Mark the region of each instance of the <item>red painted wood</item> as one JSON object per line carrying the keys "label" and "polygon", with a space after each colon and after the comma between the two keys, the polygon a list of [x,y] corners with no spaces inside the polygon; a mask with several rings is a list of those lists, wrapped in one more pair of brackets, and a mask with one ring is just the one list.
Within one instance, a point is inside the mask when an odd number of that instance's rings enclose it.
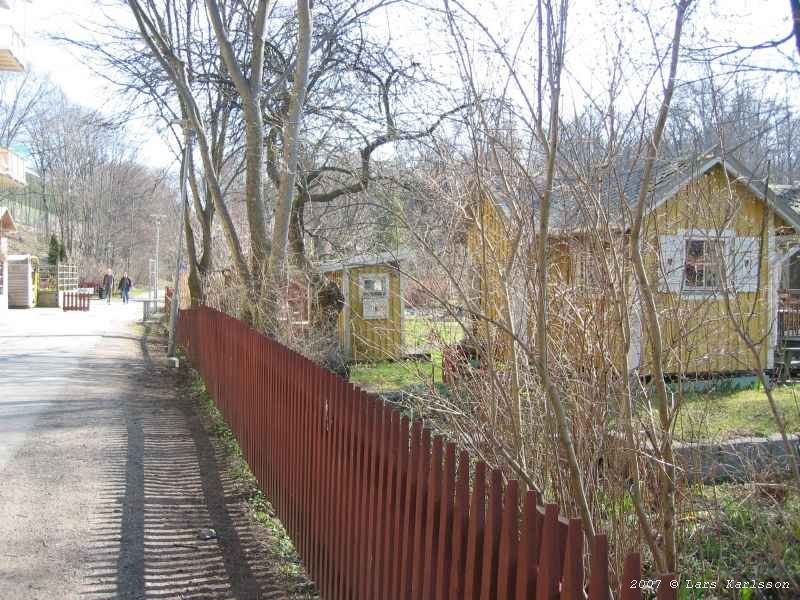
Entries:
{"label": "red painted wood", "polygon": [[411,597],[416,600],[422,597],[424,565],[425,557],[423,548],[426,531],[428,526],[426,509],[427,505],[428,475],[431,459],[431,431],[426,428],[422,433],[416,480],[416,486],[414,514],[415,515],[412,540],[413,546],[411,569]]}
{"label": "red painted wood", "polygon": [[[431,443],[431,434],[386,405],[233,318],[207,308],[180,311],[176,335],[188,358],[201,374],[225,421],[230,425],[259,484],[295,542],[298,551],[325,600],[439,600],[580,598],[584,594],[583,540],[578,521],[559,520],[557,506],[549,505],[541,511],[536,491],[525,492],[520,519],[518,482],[512,480],[504,487],[499,470],[492,473],[487,505],[486,465],[437,438]],[[608,541],[598,534],[592,542],[588,589],[590,600],[609,600]],[[642,575],[639,555],[626,558],[619,597],[641,599],[641,590],[624,586]],[[64,298],[64,310],[87,310],[89,300],[74,294]],[[672,577],[664,577],[657,597],[672,600],[676,595],[669,585]]]}
{"label": "red painted wood", "polygon": [[660,576],[660,583],[657,592],[657,600],[676,600],[677,596],[678,578],[672,574]]}
{"label": "red painted wood", "polygon": [[435,590],[435,600],[446,600],[449,589],[450,575],[452,560],[454,507],[456,456],[456,445],[450,442],[445,448],[440,505],[439,528]]}
{"label": "red painted wood", "polygon": [[591,573],[589,585],[589,600],[610,600],[610,586],[608,564],[608,545],[607,536],[600,534],[596,534],[592,543],[591,562]]}
{"label": "red painted wood", "polygon": [[516,600],[527,600],[535,595],[536,587],[536,575],[538,567],[539,535],[538,493],[530,489],[526,494],[522,509],[522,520],[520,536],[516,585]]}
{"label": "red painted wood", "polygon": [[485,522],[486,474],[486,464],[481,461],[475,465],[472,496],[470,501],[465,572],[464,599],[469,600],[479,600],[481,585],[483,545]]}
{"label": "red painted wood", "polygon": [[515,595],[518,548],[519,516],[519,483],[515,480],[508,480],[503,501],[503,512],[498,560],[498,574],[497,597],[504,599],[514,599]]}
{"label": "red painted wood", "polygon": [[374,529],[370,532],[369,545],[370,559],[372,563],[367,573],[367,584],[365,597],[378,597],[381,578],[383,571],[383,559],[382,548],[388,536],[387,526],[388,512],[386,505],[389,463],[390,416],[392,411],[387,405],[382,404],[379,409],[380,415],[379,419],[380,427],[377,433],[376,447],[377,459],[377,465],[375,494],[373,507],[374,513]]}
{"label": "red painted wood", "polygon": [[502,516],[503,482],[502,472],[497,469],[491,471],[484,537],[480,596],[481,600],[492,600],[497,596],[499,551]]}
{"label": "red painted wood", "polygon": [[430,463],[428,471],[427,492],[426,523],[422,554],[423,554],[422,591],[421,598],[433,600],[435,596],[435,592],[438,558],[438,549],[440,518],[440,508],[442,489],[442,479],[443,441],[440,436],[436,436],[433,441]]}
{"label": "red painted wood", "polygon": [[406,508],[406,483],[410,466],[410,424],[407,417],[401,418],[400,436],[397,441],[398,459],[398,477],[396,482],[395,503],[396,509],[394,517],[394,538],[395,542],[391,548],[393,569],[391,575],[390,597],[394,600],[400,600],[402,585],[402,572],[404,537],[404,532],[408,530],[404,528]]}
{"label": "red painted wood", "polygon": [[467,552],[467,541],[469,529],[469,502],[470,462],[468,454],[462,451],[459,457],[459,461],[454,496],[453,529],[452,563],[449,588],[449,599],[454,600],[463,600],[465,592],[466,575],[465,571]]}
{"label": "red painted wood", "polygon": [[560,569],[561,557],[558,556],[559,537],[559,530],[558,506],[554,504],[546,504],[545,509],[543,527],[541,536],[539,569],[537,575],[536,600],[551,600],[557,598],[560,575]]}
{"label": "red painted wood", "polygon": [[580,518],[569,519],[567,540],[562,575],[561,599],[566,600],[584,600],[583,541],[582,521]]}
{"label": "red painted wood", "polygon": [[641,580],[641,560],[639,554],[634,553],[627,556],[624,562],[622,576],[620,580],[620,590],[619,597],[623,600],[641,600],[642,596],[642,592],[639,583]]}
{"label": "red painted wood", "polygon": [[395,570],[394,563],[395,532],[394,528],[396,507],[395,502],[396,495],[395,491],[399,468],[399,453],[397,447],[400,434],[400,419],[398,413],[386,407],[389,417],[387,443],[387,473],[386,490],[383,504],[385,523],[385,536],[380,547],[381,560],[379,568],[376,572],[375,597],[391,598],[391,575]]}

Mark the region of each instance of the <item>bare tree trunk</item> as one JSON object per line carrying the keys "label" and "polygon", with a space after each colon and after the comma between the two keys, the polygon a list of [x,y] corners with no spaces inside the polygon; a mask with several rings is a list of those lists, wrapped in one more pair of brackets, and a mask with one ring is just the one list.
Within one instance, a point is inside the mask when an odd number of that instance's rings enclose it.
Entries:
{"label": "bare tree trunk", "polygon": [[251,285],[251,275],[232,219],[223,198],[216,167],[213,161],[211,148],[205,130],[204,123],[186,78],[185,65],[178,57],[162,35],[158,27],[149,17],[138,0],[127,0],[136,20],[143,40],[174,85],[183,104],[185,112],[194,130],[201,158],[203,162],[205,176],[216,210],[220,215],[224,234],[239,277],[244,286],[249,289]]}
{"label": "bare tree trunk", "polygon": [[578,461],[564,400],[552,381],[549,370],[549,349],[550,335],[548,329],[549,218],[559,138],[559,112],[561,76],[566,39],[566,4],[561,5],[563,13],[558,20],[552,15],[553,9],[548,3],[547,8],[548,52],[550,96],[550,111],[546,144],[545,182],[540,201],[538,238],[536,242],[537,267],[536,276],[537,283],[536,348],[536,365],[548,402],[555,414],[556,426],[563,449],[567,456],[570,483],[578,504],[586,533],[592,539],[595,534],[595,527],[585,489],[582,472]]}
{"label": "bare tree trunk", "polygon": [[654,165],[666,123],[675,86],[682,30],[688,8],[692,0],[680,0],[676,13],[669,68],[669,76],[653,132],[648,145],[641,182],[630,235],[631,256],[637,287],[642,299],[642,309],[646,324],[653,365],[652,379],[655,389],[660,423],[659,474],[659,496],[661,507],[661,532],[663,539],[663,555],[655,557],[659,570],[663,573],[675,572],[677,555],[675,499],[675,469],[672,445],[671,426],[673,410],[665,380],[663,367],[665,356],[657,305],[649,279],[642,252],[642,231]]}
{"label": "bare tree trunk", "polygon": [[[297,0],[297,9],[299,24],[299,35],[294,80],[287,120],[284,124],[283,145],[284,154],[274,221],[272,251],[270,258],[269,272],[270,284],[280,289],[286,280],[286,263],[289,228],[292,210],[298,159],[300,126],[308,82],[311,42],[313,27],[309,0]],[[273,301],[278,297],[272,294]]]}
{"label": "bare tree trunk", "polygon": [[252,35],[252,50],[249,80],[244,74],[236,58],[234,50],[224,26],[217,0],[206,0],[207,10],[227,69],[242,100],[245,123],[245,192],[251,248],[251,268],[255,287],[260,288],[260,277],[266,265],[270,250],[266,224],[265,204],[263,197],[264,131],[260,102],[263,84],[264,31],[269,0],[259,0],[253,18],[251,27]]}

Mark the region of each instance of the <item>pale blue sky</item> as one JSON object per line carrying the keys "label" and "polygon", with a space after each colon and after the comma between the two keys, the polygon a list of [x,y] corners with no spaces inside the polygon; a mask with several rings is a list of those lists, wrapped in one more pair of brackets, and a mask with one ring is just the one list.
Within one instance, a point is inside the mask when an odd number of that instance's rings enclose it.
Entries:
{"label": "pale blue sky", "polygon": [[[106,85],[78,56],[46,39],[47,33],[58,32],[70,35],[83,35],[81,27],[100,17],[94,0],[34,0],[27,8],[25,20],[18,25],[25,29],[29,40],[29,59],[35,69],[47,73],[75,101],[104,111],[113,97]],[[663,8],[669,4],[666,0],[572,0],[570,23],[568,64],[571,76],[585,87],[602,89],[607,49],[616,31],[636,49],[636,44],[647,44],[647,35],[640,18],[629,13],[631,4],[645,12],[655,7],[662,7],[654,16],[654,23],[670,21],[673,12]],[[789,31],[788,1],[783,0],[699,0],[689,36],[694,38],[735,39],[746,45],[786,35]],[[427,58],[440,70],[448,70],[447,43],[439,38],[435,28],[429,29],[432,21],[422,10],[402,10],[375,23],[375,27],[385,28],[395,41]],[[473,7],[496,34],[512,39],[518,35],[533,0],[514,0],[502,2],[462,0],[466,6]],[[157,167],[173,164],[173,155],[151,125],[142,121],[132,124],[131,131],[144,143],[143,157]],[[120,7],[116,11],[117,18],[129,20],[128,8]],[[773,64],[780,63],[780,56],[770,54],[762,59]],[[637,54],[645,57],[650,47]],[[427,0],[434,6],[441,5],[432,0]],[[626,7],[622,14],[619,8],[621,4]],[[619,14],[628,15],[622,21]]]}

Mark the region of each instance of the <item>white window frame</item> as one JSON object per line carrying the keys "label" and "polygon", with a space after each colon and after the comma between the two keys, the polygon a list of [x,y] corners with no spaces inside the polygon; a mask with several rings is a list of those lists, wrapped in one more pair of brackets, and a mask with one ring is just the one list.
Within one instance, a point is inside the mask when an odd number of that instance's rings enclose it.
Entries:
{"label": "white window frame", "polygon": [[[359,276],[358,282],[359,286],[359,291],[362,301],[366,298],[376,299],[389,297],[389,278],[388,274],[382,273],[366,273]],[[367,292],[365,286],[365,282],[369,280],[381,281],[382,285],[382,291],[379,295],[373,292]]]}
{"label": "white window frame", "polygon": [[[385,320],[391,318],[390,287],[390,278],[388,273],[365,273],[358,276],[358,284],[362,310],[362,318],[369,320]],[[381,317],[367,317],[365,314],[365,303],[376,300],[381,300],[385,301],[386,309],[385,307],[386,315]],[[365,289],[365,282],[369,280],[382,281],[382,289],[381,293],[369,292]]]}
{"label": "white window frame", "polygon": [[597,265],[593,262],[594,258],[589,252],[579,250],[575,253],[573,263],[574,276],[573,277],[573,285],[576,289],[586,293],[599,293],[602,289],[601,274],[598,272]]}
{"label": "white window frame", "polygon": [[[687,286],[685,275],[687,242],[691,240],[719,240],[724,241],[724,261],[726,270],[725,275],[729,284],[735,284],[736,273],[731,273],[731,255],[733,244],[737,238],[736,231],[730,228],[721,230],[691,228],[693,229],[680,229],[673,234],[660,234],[660,277],[661,283],[658,290],[662,293],[677,294],[680,298],[688,300],[703,300],[715,297],[719,297],[727,291],[721,287],[699,287]],[[677,258],[683,262],[673,263],[673,258],[665,254],[665,238],[671,238],[681,249]]]}
{"label": "white window frame", "polygon": [[[724,282],[728,275],[725,271],[728,269],[728,260],[725,259],[729,253],[730,238],[726,236],[712,236],[688,234],[684,236],[684,259],[682,269],[682,290],[690,294],[694,293],[713,294],[724,292]],[[704,259],[701,263],[704,267],[703,275],[705,280],[705,267],[710,265],[713,266],[713,261],[705,260],[705,244],[718,243],[721,247],[721,256],[717,259],[720,261],[719,268],[719,285],[693,285],[689,283],[687,276],[687,269],[689,266],[689,246],[695,242],[700,242],[704,244]]]}

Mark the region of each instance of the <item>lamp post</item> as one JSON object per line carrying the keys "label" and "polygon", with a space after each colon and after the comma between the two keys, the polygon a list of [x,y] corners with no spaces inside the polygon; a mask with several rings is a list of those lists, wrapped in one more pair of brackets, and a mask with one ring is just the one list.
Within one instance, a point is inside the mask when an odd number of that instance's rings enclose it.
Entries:
{"label": "lamp post", "polygon": [[166,216],[162,214],[152,214],[149,216],[155,220],[156,228],[155,262],[153,282],[153,287],[151,291],[153,301],[154,301],[157,309],[158,299],[158,291],[159,263],[160,241],[160,227],[161,219]]}
{"label": "lamp post", "polygon": [[169,335],[167,356],[171,358],[175,356],[176,344],[176,330],[180,298],[180,279],[183,241],[185,230],[184,212],[188,203],[187,190],[188,170],[194,131],[188,119],[171,122],[171,124],[179,124],[183,128],[184,140],[184,152],[182,160],[180,188],[181,204],[179,214],[179,230],[177,244],[177,253],[173,294],[171,302]]}

